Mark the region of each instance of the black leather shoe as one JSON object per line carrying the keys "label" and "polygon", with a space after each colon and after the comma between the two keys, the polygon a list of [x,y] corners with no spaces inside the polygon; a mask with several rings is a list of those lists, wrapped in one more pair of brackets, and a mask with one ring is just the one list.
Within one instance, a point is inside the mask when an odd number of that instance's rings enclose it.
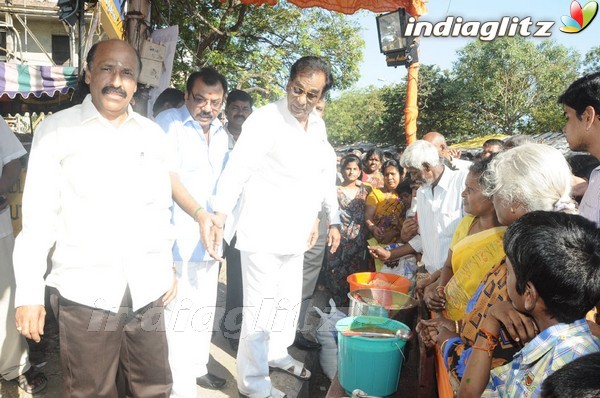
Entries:
{"label": "black leather shoe", "polygon": [[312,341],[306,338],[301,332],[297,331],[295,339],[293,345],[301,350],[310,351],[320,350],[321,348],[321,344],[317,342]]}
{"label": "black leather shoe", "polygon": [[226,382],[226,380],[215,375],[210,373],[208,373],[200,377],[196,378],[196,384],[199,386],[207,389],[216,390],[222,389]]}

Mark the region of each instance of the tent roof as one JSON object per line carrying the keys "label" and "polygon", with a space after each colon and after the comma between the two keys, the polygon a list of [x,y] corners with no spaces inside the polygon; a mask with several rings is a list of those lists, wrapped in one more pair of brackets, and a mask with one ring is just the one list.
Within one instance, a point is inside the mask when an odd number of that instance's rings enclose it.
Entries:
{"label": "tent roof", "polygon": [[[360,9],[363,9],[379,13],[395,11],[399,8],[405,8],[410,15],[419,16],[426,13],[425,0],[286,0],[289,2],[301,8],[318,7],[346,14],[352,14]],[[272,6],[277,4],[277,0],[241,0],[242,3],[249,5],[256,5],[267,4]]]}
{"label": "tent roof", "polygon": [[77,70],[75,67],[61,66],[36,66],[20,64],[4,63],[0,63],[0,95],[7,95],[13,100],[18,93],[27,99],[31,94],[39,98],[43,93],[52,96],[57,92],[65,94],[77,84]]}

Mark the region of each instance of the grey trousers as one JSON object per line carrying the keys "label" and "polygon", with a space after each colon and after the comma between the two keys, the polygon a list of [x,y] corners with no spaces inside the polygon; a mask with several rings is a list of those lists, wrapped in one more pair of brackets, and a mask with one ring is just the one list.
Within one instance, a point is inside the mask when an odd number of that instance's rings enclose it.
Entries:
{"label": "grey trousers", "polygon": [[305,252],[303,266],[303,277],[302,300],[298,320],[298,325],[297,330],[302,331],[305,329],[305,322],[306,314],[311,303],[323,262],[325,253],[327,249],[326,244],[328,230],[326,212],[322,210],[319,214],[319,235],[316,244],[309,250]]}
{"label": "grey trousers", "polygon": [[118,390],[117,379],[129,396],[151,398],[168,398],[171,392],[172,377],[169,365],[163,306],[160,298],[135,312],[131,310],[131,298],[127,289],[118,314],[85,306],[63,298],[55,288],[51,291],[51,304],[59,325],[60,352],[63,375],[63,398],[110,398],[123,396],[123,392]]}

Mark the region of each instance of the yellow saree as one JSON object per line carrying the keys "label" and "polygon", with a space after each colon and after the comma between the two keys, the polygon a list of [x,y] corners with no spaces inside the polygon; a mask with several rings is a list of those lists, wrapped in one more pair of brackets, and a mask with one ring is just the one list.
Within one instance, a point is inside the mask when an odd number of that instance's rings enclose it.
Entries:
{"label": "yellow saree", "polygon": [[452,266],[454,275],[446,285],[445,289],[446,301],[446,312],[449,319],[456,320],[463,319],[468,302],[487,273],[505,257],[502,240],[506,230],[504,226],[492,228],[472,235],[467,235],[470,228],[476,218],[468,214],[461,221],[455,232],[451,246],[452,254]]}

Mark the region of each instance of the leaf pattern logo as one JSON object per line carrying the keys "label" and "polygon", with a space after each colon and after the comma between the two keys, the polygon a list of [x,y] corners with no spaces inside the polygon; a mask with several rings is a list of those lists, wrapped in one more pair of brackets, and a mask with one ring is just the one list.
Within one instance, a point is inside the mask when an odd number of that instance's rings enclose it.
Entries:
{"label": "leaf pattern logo", "polygon": [[560,31],[567,33],[577,33],[585,29],[594,19],[598,11],[598,4],[596,0],[592,0],[586,3],[583,9],[577,0],[573,0],[570,6],[570,16],[562,16],[561,20],[564,26],[560,27]]}

